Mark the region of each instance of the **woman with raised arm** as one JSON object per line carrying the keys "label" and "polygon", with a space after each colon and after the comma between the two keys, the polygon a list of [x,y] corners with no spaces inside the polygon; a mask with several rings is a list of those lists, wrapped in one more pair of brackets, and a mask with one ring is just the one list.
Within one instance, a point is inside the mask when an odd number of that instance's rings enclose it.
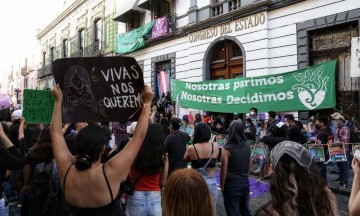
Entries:
{"label": "woman with raised arm", "polygon": [[63,96],[59,85],[55,85],[53,92],[55,102],[54,111],[50,127],[55,160],[57,164],[59,173],[62,183],[63,192],[65,199],[73,211],[73,215],[106,215],[110,216],[114,215],[125,215],[121,209],[119,200],[120,198],[119,190],[121,181],[129,172],[132,164],[140,148],[146,134],[149,122],[150,106],[153,96],[153,94],[148,86],[144,86],[142,94],[142,99],[143,105],[133,137],[122,151],[104,164],[100,163],[100,157],[104,150],[107,139],[106,134],[99,125],[88,125],[78,133],[75,143],[76,150],[78,155],[74,156],[69,152],[62,133],[62,115],[61,111]]}

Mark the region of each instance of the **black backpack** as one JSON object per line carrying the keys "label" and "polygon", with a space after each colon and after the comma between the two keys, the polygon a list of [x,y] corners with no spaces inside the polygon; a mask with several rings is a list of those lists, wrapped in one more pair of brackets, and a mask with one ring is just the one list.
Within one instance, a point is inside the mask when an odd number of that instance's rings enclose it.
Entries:
{"label": "black backpack", "polygon": [[32,183],[32,186],[37,187],[48,186],[50,178],[50,173],[52,164],[52,160],[48,160],[50,161],[45,161],[38,163],[34,166],[34,169],[33,174],[31,179]]}
{"label": "black backpack", "polygon": [[360,138],[359,136],[355,131],[350,129],[350,143],[360,143]]}

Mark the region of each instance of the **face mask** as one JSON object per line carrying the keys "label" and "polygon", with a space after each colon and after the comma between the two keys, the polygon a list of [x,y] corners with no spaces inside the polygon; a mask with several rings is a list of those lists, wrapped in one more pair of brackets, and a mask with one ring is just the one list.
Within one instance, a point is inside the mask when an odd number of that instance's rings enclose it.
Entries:
{"label": "face mask", "polygon": [[253,116],[254,114],[255,116],[255,112],[253,111],[251,111],[250,114],[251,115]]}
{"label": "face mask", "polygon": [[341,124],[341,121],[335,121],[335,125],[338,126],[342,125]]}
{"label": "face mask", "polygon": [[251,126],[249,125],[251,124],[246,124],[247,127]]}

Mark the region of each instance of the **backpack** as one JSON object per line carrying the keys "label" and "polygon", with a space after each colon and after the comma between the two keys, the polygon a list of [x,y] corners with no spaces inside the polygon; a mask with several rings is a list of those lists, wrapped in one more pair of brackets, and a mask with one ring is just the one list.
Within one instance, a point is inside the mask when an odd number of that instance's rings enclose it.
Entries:
{"label": "backpack", "polygon": [[48,184],[49,188],[49,192],[47,196],[46,200],[44,204],[42,215],[51,216],[62,216],[69,215],[69,210],[67,205],[66,204],[61,188],[61,184],[59,178],[56,163],[54,158],[52,162],[51,161],[51,166],[48,173],[49,175],[49,179]]}
{"label": "backpack", "polygon": [[52,164],[52,160],[50,161],[45,161],[38,163],[34,166],[34,169],[33,174],[31,180],[32,186],[35,188],[39,187],[48,186],[50,177],[50,172]]}

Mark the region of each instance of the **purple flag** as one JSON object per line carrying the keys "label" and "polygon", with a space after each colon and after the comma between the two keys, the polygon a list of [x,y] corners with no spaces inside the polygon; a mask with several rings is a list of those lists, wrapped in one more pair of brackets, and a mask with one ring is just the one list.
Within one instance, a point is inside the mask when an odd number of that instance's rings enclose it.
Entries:
{"label": "purple flag", "polygon": [[155,23],[152,29],[152,38],[154,39],[162,36],[168,33],[169,25],[168,18],[167,16],[163,16],[163,17],[156,19]]}

